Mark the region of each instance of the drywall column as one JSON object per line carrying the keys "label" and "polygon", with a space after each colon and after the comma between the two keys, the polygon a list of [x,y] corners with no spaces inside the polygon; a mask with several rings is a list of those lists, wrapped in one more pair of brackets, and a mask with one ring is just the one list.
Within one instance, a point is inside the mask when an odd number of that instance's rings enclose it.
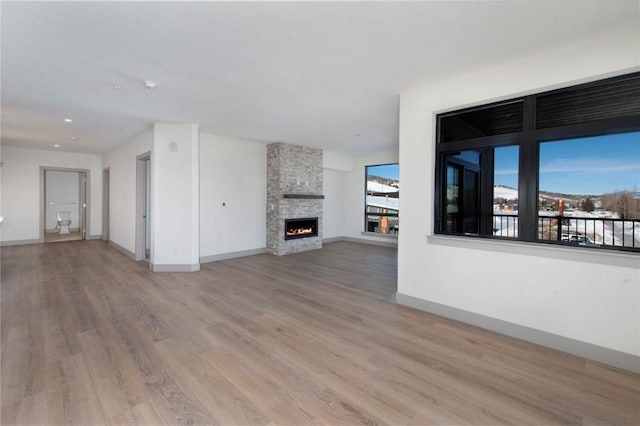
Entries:
{"label": "drywall column", "polygon": [[151,270],[159,272],[186,272],[199,270],[199,137],[198,124],[155,123],[154,128],[154,139],[152,153],[151,203]]}
{"label": "drywall column", "polygon": [[345,177],[348,173],[353,171],[354,165],[354,157],[344,154],[327,150],[323,150],[323,193],[325,197],[323,204],[323,241],[328,242],[341,239],[345,236],[344,231],[345,211]]}

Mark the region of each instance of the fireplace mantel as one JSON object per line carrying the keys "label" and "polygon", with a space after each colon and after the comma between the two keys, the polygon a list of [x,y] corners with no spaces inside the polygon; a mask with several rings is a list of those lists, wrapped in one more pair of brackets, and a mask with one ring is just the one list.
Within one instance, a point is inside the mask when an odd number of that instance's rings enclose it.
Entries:
{"label": "fireplace mantel", "polygon": [[286,193],[282,195],[284,199],[324,199],[325,197],[324,195],[320,194],[300,194]]}

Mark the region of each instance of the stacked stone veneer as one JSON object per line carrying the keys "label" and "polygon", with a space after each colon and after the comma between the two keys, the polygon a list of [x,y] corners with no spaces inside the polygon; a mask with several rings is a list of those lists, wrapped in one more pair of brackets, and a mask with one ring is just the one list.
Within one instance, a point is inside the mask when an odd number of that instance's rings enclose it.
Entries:
{"label": "stacked stone veneer", "polygon": [[[284,194],[321,195],[323,188],[322,150],[318,149],[281,143],[275,143],[267,145],[267,248],[270,253],[277,255],[284,255],[309,250],[322,248],[322,199],[311,199],[283,198]],[[284,219],[312,218],[318,216],[318,236],[289,240],[284,240]]]}

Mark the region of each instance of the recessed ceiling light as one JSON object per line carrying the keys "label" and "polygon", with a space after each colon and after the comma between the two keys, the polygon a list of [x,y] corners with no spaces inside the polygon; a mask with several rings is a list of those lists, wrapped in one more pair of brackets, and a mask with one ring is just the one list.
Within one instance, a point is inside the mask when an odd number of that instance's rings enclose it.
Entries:
{"label": "recessed ceiling light", "polygon": [[72,122],[72,119],[68,118],[64,118],[64,121],[70,123]]}
{"label": "recessed ceiling light", "polygon": [[79,140],[78,139],[78,137],[74,136],[70,136],[70,140],[75,141]]}
{"label": "recessed ceiling light", "polygon": [[61,145],[57,144],[52,145],[56,148],[60,148],[60,146]]}
{"label": "recessed ceiling light", "polygon": [[143,83],[146,88],[149,89],[155,89],[157,85],[157,83],[153,81],[147,80],[146,79]]}

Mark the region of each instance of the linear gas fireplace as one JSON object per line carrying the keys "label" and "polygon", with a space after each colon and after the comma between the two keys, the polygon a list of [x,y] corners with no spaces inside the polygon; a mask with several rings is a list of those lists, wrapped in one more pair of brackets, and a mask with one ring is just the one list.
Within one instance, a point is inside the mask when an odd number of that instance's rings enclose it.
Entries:
{"label": "linear gas fireplace", "polygon": [[285,232],[284,239],[287,240],[318,236],[318,217],[312,218],[286,219],[284,228]]}

